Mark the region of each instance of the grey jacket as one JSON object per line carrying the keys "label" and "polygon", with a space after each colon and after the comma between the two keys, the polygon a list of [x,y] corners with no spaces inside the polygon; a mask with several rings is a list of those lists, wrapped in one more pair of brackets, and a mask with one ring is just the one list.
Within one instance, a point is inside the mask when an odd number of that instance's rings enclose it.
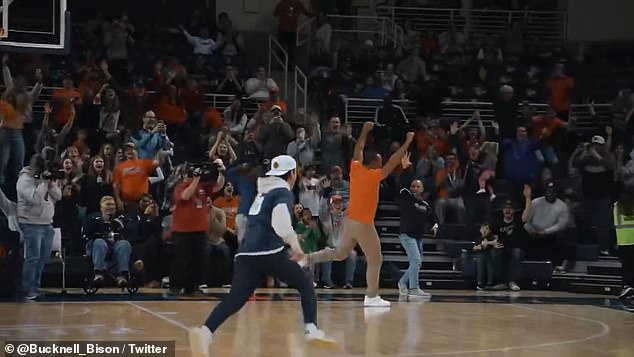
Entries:
{"label": "grey jacket", "polygon": [[30,167],[26,167],[20,172],[17,184],[17,212],[18,222],[22,224],[31,224],[48,225],[52,223],[55,210],[55,203],[61,199],[62,193],[58,184],[54,185],[49,189],[48,181],[36,179],[31,175]]}

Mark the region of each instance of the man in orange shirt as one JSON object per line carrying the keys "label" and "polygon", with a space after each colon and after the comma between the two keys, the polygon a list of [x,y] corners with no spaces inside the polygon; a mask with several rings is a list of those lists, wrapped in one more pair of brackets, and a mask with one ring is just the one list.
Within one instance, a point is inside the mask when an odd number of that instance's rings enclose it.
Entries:
{"label": "man in orange shirt", "polygon": [[571,102],[572,91],[574,87],[574,78],[564,75],[564,65],[560,63],[556,64],[551,78],[546,81],[545,85],[549,95],[549,100],[552,107],[555,111],[560,119],[567,121],[568,120]]}
{"label": "man in orange shirt", "polygon": [[136,144],[129,142],[122,147],[127,160],[118,165],[115,169],[113,183],[114,193],[119,211],[124,211],[124,207],[128,211],[132,210],[143,195],[149,193],[149,178],[159,165],[158,160],[139,159]]}
{"label": "man in orange shirt", "polygon": [[379,276],[382,260],[380,241],[374,225],[374,220],[379,200],[379,188],[381,181],[389,176],[400,164],[402,158],[407,151],[413,140],[415,134],[411,132],[407,133],[405,142],[390,158],[384,167],[382,163],[382,157],[378,154],[374,154],[364,157],[364,149],[368,134],[374,127],[374,122],[365,122],[355,149],[350,172],[350,199],[347,214],[344,223],[344,231],[341,245],[336,249],[329,248],[307,255],[307,261],[310,265],[321,262],[334,260],[341,261],[347,258],[350,251],[359,243],[366,257],[367,263],[366,279],[367,283],[367,291],[364,301],[364,307],[389,307],[390,303],[378,296],[379,282]]}
{"label": "man in orange shirt", "polygon": [[56,112],[56,116],[55,118],[58,125],[63,125],[70,120],[71,112],[71,106],[76,105],[82,105],[82,97],[80,92],[73,87],[73,81],[71,75],[67,74],[64,78],[62,84],[63,84],[63,88],[55,90],[52,96]]}
{"label": "man in orange shirt", "polygon": [[261,112],[268,112],[272,110],[276,105],[286,119],[288,111],[287,108],[288,108],[287,104],[284,100],[279,98],[279,91],[276,87],[269,90],[269,100],[261,105]]}

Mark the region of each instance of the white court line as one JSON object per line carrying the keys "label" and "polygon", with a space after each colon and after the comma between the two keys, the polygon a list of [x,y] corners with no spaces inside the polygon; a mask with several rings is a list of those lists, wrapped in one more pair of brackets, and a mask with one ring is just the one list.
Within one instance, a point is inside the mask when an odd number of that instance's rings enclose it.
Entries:
{"label": "white court line", "polygon": [[557,346],[587,342],[587,341],[605,336],[610,333],[610,326],[601,321],[579,317],[562,313],[547,311],[533,308],[521,305],[509,304],[504,305],[540,313],[553,315],[576,320],[590,322],[598,325],[602,327],[601,331],[595,334],[585,337],[571,340],[557,341],[538,344],[513,346],[487,349],[473,350],[453,351],[426,353],[410,353],[388,354],[375,354],[376,356],[393,357],[410,357],[425,356],[448,355],[457,355],[483,353],[498,352],[505,352],[526,349],[532,349]]}
{"label": "white court line", "polygon": [[147,313],[166,322],[167,322],[187,331],[190,329],[186,326],[180,322],[169,318],[163,315],[157,313],[149,309],[139,305],[131,301],[128,301],[125,303]]}

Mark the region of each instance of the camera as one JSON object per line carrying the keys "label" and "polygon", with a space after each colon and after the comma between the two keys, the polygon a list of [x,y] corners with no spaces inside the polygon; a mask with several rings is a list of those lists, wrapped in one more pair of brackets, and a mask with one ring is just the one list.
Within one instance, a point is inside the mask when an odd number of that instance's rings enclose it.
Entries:
{"label": "camera", "polygon": [[189,163],[187,167],[187,176],[192,177],[196,176],[200,176],[200,182],[205,183],[213,183],[217,182],[218,177],[219,173],[218,168],[218,164],[212,161],[203,161],[201,162],[197,162]]}

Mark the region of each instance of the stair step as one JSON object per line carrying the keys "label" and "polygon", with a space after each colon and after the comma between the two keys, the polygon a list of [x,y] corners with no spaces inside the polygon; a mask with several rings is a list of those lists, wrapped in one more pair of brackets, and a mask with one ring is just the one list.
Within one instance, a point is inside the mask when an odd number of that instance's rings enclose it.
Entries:
{"label": "stair step", "polygon": [[620,293],[621,289],[620,285],[608,284],[600,284],[578,283],[571,283],[569,286],[569,290],[574,292],[578,292],[599,294],[603,294],[616,295]]}

